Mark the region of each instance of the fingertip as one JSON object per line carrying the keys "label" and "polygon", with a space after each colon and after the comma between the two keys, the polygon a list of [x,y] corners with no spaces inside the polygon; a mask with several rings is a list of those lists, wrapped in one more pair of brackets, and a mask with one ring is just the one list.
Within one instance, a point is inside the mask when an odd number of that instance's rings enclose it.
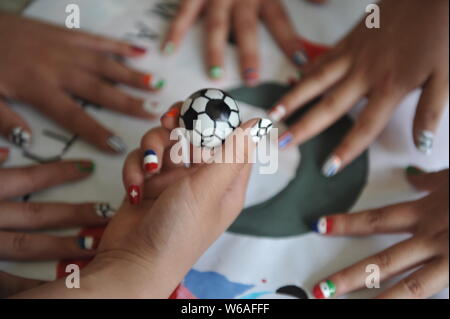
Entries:
{"label": "fingertip", "polygon": [[183,102],[178,102],[173,105],[170,108],[167,112],[163,114],[160,120],[161,123],[163,127],[169,130],[179,127],[179,120],[181,109]]}
{"label": "fingertip", "polygon": [[75,162],[74,163],[75,167],[79,173],[80,173],[83,175],[90,175],[94,173],[96,168],[96,164],[94,161],[90,160],[83,160]]}

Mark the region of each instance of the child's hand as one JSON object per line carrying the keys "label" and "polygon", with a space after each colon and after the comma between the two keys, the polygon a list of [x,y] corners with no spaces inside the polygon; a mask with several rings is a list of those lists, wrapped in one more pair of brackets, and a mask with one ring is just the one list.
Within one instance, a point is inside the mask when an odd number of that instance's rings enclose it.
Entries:
{"label": "child's hand", "polygon": [[420,266],[420,268],[392,287],[380,294],[378,298],[427,298],[447,287],[449,282],[449,203],[448,199],[449,189],[449,171],[445,170],[440,172],[427,174],[414,167],[409,167],[407,170],[409,182],[419,190],[431,192],[428,196],[418,200],[354,214],[344,214],[327,216],[322,219],[318,228],[323,234],[341,236],[360,236],[390,233],[411,233],[412,237],[391,247],[376,255],[363,260],[343,270],[336,273],[322,281],[325,293],[320,288],[320,283],[314,289],[315,297],[339,296],[364,287],[367,276],[366,267],[371,264],[378,265],[382,281],[386,280]]}
{"label": "child's hand", "polygon": [[307,57],[294,28],[280,0],[182,0],[178,14],[171,25],[167,36],[163,44],[163,51],[168,54],[172,53],[181,43],[183,37],[201,13],[204,12],[205,18],[206,44],[206,65],[210,79],[220,79],[224,74],[224,53],[226,49],[227,40],[232,28],[239,49],[240,61],[242,76],[248,86],[255,86],[259,79],[259,71],[260,67],[258,47],[258,21],[260,16],[265,22],[281,48],[288,57],[301,66],[307,62]]}
{"label": "child's hand", "polygon": [[369,101],[352,130],[330,156],[323,169],[326,176],[332,176],[356,158],[380,133],[386,125],[399,102],[411,91],[418,87],[424,88],[418,105],[414,122],[413,136],[418,149],[425,153],[431,152],[434,134],[448,97],[449,59],[448,0],[441,0],[426,2],[419,0],[385,0],[380,3],[381,29],[368,29],[363,21],[334,49],[313,64],[305,68],[305,76],[295,88],[280,100],[271,113],[273,121],[287,117],[310,100],[328,91],[325,96],[313,109],[309,111],[280,138],[280,146],[293,145],[302,143],[324,130],[351,109],[358,101],[367,96]]}
{"label": "child's hand", "polygon": [[136,57],[144,54],[145,50],[128,44],[84,33],[71,31],[16,16],[0,13],[0,133],[19,146],[26,147],[31,138],[31,131],[27,123],[6,105],[6,99],[13,99],[31,104],[64,127],[105,151],[119,153],[125,151],[123,142],[112,132],[104,127],[88,115],[72,97],[75,96],[115,111],[145,119],[150,119],[154,117],[146,110],[144,101],[133,97],[123,92],[110,83],[115,82],[146,90],[157,89],[150,75],[135,71],[114,59],[113,55],[124,57]]}

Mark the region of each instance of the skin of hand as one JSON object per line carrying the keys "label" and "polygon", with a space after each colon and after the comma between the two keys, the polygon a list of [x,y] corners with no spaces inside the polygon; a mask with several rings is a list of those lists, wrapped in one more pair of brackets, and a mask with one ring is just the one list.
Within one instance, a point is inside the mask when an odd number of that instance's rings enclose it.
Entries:
{"label": "skin of hand", "polygon": [[[428,173],[410,165],[407,169],[407,179],[417,190],[429,192],[427,196],[417,200],[353,214],[342,214],[326,216],[319,221],[322,234],[333,236],[362,236],[391,233],[411,233],[411,237],[373,256],[369,257],[330,276],[315,286],[313,290],[316,298],[335,297],[366,287],[367,266],[373,264],[379,266],[381,282],[411,270],[415,270],[396,284],[379,294],[378,298],[392,299],[397,298],[427,298],[448,287],[449,281],[449,173],[448,169],[440,172]],[[325,288],[322,292],[321,287]]]}
{"label": "skin of hand", "polygon": [[[84,160],[69,161],[26,167],[0,168],[0,260],[17,261],[44,261],[48,260],[93,258],[96,250],[95,238],[89,237],[80,237],[74,236],[64,237],[35,233],[33,231],[66,228],[104,226],[112,216],[114,212],[107,204],[101,203],[68,204],[64,203],[42,203],[7,201],[7,199],[12,199],[41,190],[76,181],[86,178],[92,174],[95,168],[92,162]],[[0,297],[5,297],[40,284],[41,281],[26,279],[0,272]],[[0,162],[5,161],[8,156],[0,156]],[[2,147],[0,154],[6,153]]]}
{"label": "skin of hand", "polygon": [[182,0],[177,14],[170,26],[167,36],[163,42],[162,49],[165,54],[171,54],[179,47],[184,36],[200,15],[204,15],[205,20],[206,40],[205,54],[206,58],[206,66],[209,77],[214,80],[218,80],[224,76],[224,56],[226,49],[228,36],[232,28],[237,43],[240,59],[240,67],[243,78],[247,86],[254,86],[258,84],[260,71],[260,67],[258,43],[258,22],[260,18],[264,21],[283,52],[297,65],[303,65],[307,63],[308,57],[304,48],[280,0]]}
{"label": "skin of hand", "polygon": [[318,134],[339,119],[364,97],[368,97],[368,102],[359,116],[353,128],[333,151],[323,166],[323,175],[330,177],[336,174],[363,152],[377,137],[387,124],[400,101],[410,92],[418,87],[423,89],[415,114],[413,129],[413,139],[418,149],[426,154],[431,153],[434,135],[448,100],[449,34],[448,1],[444,0],[433,1],[431,5],[419,0],[384,0],[379,3],[380,11],[380,28],[367,28],[364,20],[333,49],[316,61],[304,68],[304,76],[293,90],[284,96],[268,114],[274,122],[286,118],[313,98],[324,95],[320,102],[310,110],[284,134],[280,138],[280,147],[287,147],[302,143]]}
{"label": "skin of hand", "polygon": [[7,105],[7,99],[16,100],[30,104],[57,123],[106,152],[121,153],[125,151],[125,146],[121,139],[88,115],[72,97],[78,97],[117,112],[144,119],[154,119],[145,101],[131,96],[115,87],[112,83],[120,83],[140,89],[154,91],[159,85],[156,77],[150,74],[136,71],[119,62],[119,58],[136,58],[144,55],[147,50],[132,45],[98,36],[62,28],[0,12],[0,134],[22,148],[30,145],[32,134],[30,126]]}
{"label": "skin of hand", "polygon": [[[80,289],[67,289],[61,280],[29,290],[15,297],[22,298],[48,297],[69,298],[168,298],[195,262],[239,214],[243,206],[248,181],[251,169],[250,159],[256,143],[238,139],[234,146],[230,141],[239,136],[248,136],[248,130],[233,133],[227,140],[222,148],[215,156],[222,156],[223,152],[234,150],[234,163],[199,164],[188,168],[170,163],[169,150],[174,143],[169,138],[169,132],[177,126],[178,121],[175,116],[163,116],[162,126],[151,130],[143,137],[141,148],[130,153],[124,167],[125,188],[128,182],[137,179],[143,181],[144,187],[139,202],[125,201],[117,214],[108,225],[103,236],[95,259],[81,272]],[[149,176],[142,164],[145,151],[150,146],[159,158],[158,166]],[[255,119],[243,124],[241,128],[246,129],[255,124]],[[166,114],[169,114],[180,107],[180,102]]]}

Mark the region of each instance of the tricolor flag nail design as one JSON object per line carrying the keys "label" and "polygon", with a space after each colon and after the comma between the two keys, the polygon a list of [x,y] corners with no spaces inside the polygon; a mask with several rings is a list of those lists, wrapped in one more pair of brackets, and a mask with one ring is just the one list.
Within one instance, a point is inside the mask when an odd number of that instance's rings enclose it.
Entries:
{"label": "tricolor flag nail design", "polygon": [[90,250],[94,249],[94,242],[95,242],[94,238],[90,236],[85,236],[87,237],[79,237],[78,240],[78,244],[81,249],[86,250]]}
{"label": "tricolor flag nail design", "polygon": [[249,68],[244,71],[244,77],[245,81],[248,86],[254,86],[258,84],[259,75],[257,71],[258,70],[256,70],[252,68]]}
{"label": "tricolor flag nail design", "polygon": [[145,85],[149,87],[153,90],[158,90],[162,89],[165,85],[165,80],[151,74],[147,74],[146,76],[145,74],[143,81]]}
{"label": "tricolor flag nail design", "polygon": [[268,115],[271,120],[275,123],[280,121],[286,114],[286,110],[285,106],[281,105],[278,105],[271,110]]}
{"label": "tricolor flag nail design", "polygon": [[432,150],[434,142],[434,137],[435,137],[434,133],[430,131],[425,130],[420,132],[418,137],[417,140],[417,148],[423,153],[429,156],[432,152]]}
{"label": "tricolor flag nail design", "polygon": [[144,161],[143,159],[144,167],[145,171],[150,173],[155,171],[158,167],[158,158],[156,152],[152,150],[147,150],[144,154]]}
{"label": "tricolor flag nail design", "polygon": [[325,299],[333,297],[336,293],[336,287],[334,283],[330,280],[325,280],[327,281],[323,281],[315,286],[313,290],[313,293],[316,299]]}
{"label": "tricolor flag nail design", "polygon": [[131,45],[131,50],[132,50],[134,54],[138,55],[142,55],[146,53],[147,51],[147,49],[145,48],[134,45],[132,47]]}
{"label": "tricolor flag nail design", "polygon": [[286,132],[281,136],[280,137],[278,143],[280,149],[284,149],[285,148],[292,142],[293,138],[293,137],[292,133],[288,132]]}
{"label": "tricolor flag nail design", "polygon": [[116,211],[109,203],[97,203],[95,206],[95,212],[98,216],[106,219],[110,219],[111,218],[115,215]]}
{"label": "tricolor flag nail design", "polygon": [[308,56],[304,50],[298,50],[300,51],[296,51],[293,55],[293,59],[296,64],[300,66],[303,66],[307,64],[309,60]]}
{"label": "tricolor flag nail design", "polygon": [[323,217],[319,219],[314,226],[314,231],[320,234],[327,234],[331,233],[332,229],[333,223],[332,219],[328,217]]}
{"label": "tricolor flag nail design", "polygon": [[11,143],[17,146],[25,149],[30,147],[31,139],[31,134],[25,130],[21,127],[17,127],[13,128],[9,136],[9,139]]}
{"label": "tricolor flag nail design", "polygon": [[129,200],[132,205],[138,205],[140,201],[141,194],[140,189],[140,187],[135,185],[133,185],[128,188],[128,192]]}
{"label": "tricolor flag nail design", "polygon": [[267,119],[259,119],[257,123],[251,128],[250,133],[252,137],[253,142],[258,143],[264,136],[268,135],[272,128],[273,128],[273,124],[271,120]]}
{"label": "tricolor flag nail design", "polygon": [[335,155],[331,155],[328,159],[324,164],[322,168],[322,174],[326,177],[331,177],[336,175],[339,171],[342,164],[340,158]]}

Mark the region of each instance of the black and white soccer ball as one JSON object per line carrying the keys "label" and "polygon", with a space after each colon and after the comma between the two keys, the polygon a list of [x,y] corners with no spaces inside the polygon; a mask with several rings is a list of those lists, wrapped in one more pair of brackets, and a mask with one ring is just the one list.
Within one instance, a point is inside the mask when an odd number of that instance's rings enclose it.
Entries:
{"label": "black and white soccer ball", "polygon": [[192,94],[184,103],[181,109],[179,123],[181,127],[186,129],[187,134],[190,141],[194,146],[212,148],[221,145],[225,140],[241,123],[240,119],[239,108],[235,100],[228,94],[218,89],[203,89]]}

